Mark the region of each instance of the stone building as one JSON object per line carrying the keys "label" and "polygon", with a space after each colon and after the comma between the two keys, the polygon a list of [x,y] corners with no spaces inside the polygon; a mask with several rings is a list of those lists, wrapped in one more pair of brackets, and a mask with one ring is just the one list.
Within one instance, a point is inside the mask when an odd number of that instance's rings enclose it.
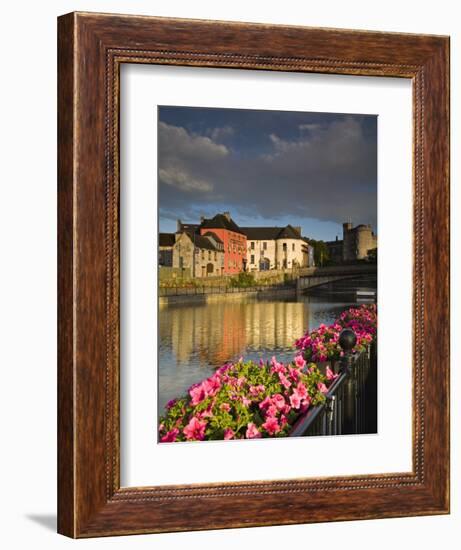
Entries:
{"label": "stone building", "polygon": [[343,224],[343,239],[339,241],[338,236],[335,241],[329,241],[325,243],[327,245],[329,253],[329,260],[333,263],[337,263],[348,262],[367,259],[369,251],[378,247],[377,237],[372,230],[371,225],[360,224],[354,228],[350,221]]}
{"label": "stone building", "polygon": [[377,237],[372,230],[371,225],[363,225],[363,224],[353,227],[351,222],[343,223],[343,261],[347,262],[350,261],[366,259],[369,251],[377,247]]}
{"label": "stone building", "polygon": [[200,224],[183,223],[178,219],[177,226],[177,231],[181,232],[185,231],[192,235],[199,235],[204,236],[209,234],[210,232],[220,240],[223,246],[224,258],[223,274],[228,275],[234,275],[246,269],[246,236],[238,226],[232,219],[229,212],[225,212],[216,215],[209,219],[202,217]]}
{"label": "stone building", "polygon": [[312,256],[310,252],[310,246],[301,235],[301,228],[288,225],[285,227],[244,227],[240,229],[245,233],[247,240],[247,253],[246,262],[248,271],[263,271],[273,269],[292,269],[298,267],[307,267]]}
{"label": "stone building", "polygon": [[204,235],[185,231],[175,234],[175,243],[173,247],[172,263],[172,267],[177,269],[189,271],[192,277],[199,277],[220,276],[224,274],[224,244],[217,235],[212,232],[208,232]]}
{"label": "stone building", "polygon": [[166,267],[172,267],[173,263],[173,249],[175,242],[175,233],[159,233],[158,251],[159,265]]}
{"label": "stone building", "polygon": [[246,236],[238,226],[232,219],[229,212],[215,215],[213,218],[209,219],[202,218],[200,226],[200,231],[201,235],[205,235],[211,231],[222,241],[224,250],[224,274],[231,275],[244,271],[246,268]]}

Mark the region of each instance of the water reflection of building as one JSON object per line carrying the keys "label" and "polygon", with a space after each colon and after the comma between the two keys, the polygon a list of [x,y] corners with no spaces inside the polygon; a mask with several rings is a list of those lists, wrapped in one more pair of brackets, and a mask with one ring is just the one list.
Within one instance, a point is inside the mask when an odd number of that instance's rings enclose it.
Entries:
{"label": "water reflection of building", "polygon": [[238,303],[229,303],[225,304],[209,304],[203,307],[189,306],[166,308],[160,310],[160,339],[171,339],[171,346],[177,362],[187,364],[193,356],[202,365],[214,365],[218,366],[234,356],[235,350],[245,350],[245,326],[242,320],[242,305]]}
{"label": "water reflection of building", "polygon": [[245,321],[246,347],[256,350],[263,349],[284,349],[291,348],[294,342],[305,331],[308,321],[307,311],[304,303],[280,302],[256,302],[246,306],[244,323]]}
{"label": "water reflection of building", "polygon": [[187,366],[191,361],[198,362],[203,366],[218,366],[231,359],[236,359],[247,350],[260,350],[287,349],[292,347],[295,340],[305,331],[308,324],[308,310],[305,303],[281,302],[252,302],[248,303],[224,302],[210,303],[201,307],[195,306],[166,307],[160,310],[160,335],[161,343],[171,341],[171,347],[177,363]]}

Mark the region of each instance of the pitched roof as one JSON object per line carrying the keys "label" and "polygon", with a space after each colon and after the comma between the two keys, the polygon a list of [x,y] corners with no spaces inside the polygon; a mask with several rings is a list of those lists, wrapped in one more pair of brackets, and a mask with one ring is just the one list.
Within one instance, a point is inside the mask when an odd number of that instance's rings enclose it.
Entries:
{"label": "pitched roof", "polygon": [[209,219],[204,219],[200,226],[201,228],[210,229],[225,229],[237,233],[244,234],[234,221],[223,214],[216,214],[213,218]]}
{"label": "pitched roof", "polygon": [[211,239],[206,236],[201,236],[203,235],[196,234],[193,239],[195,246],[201,249],[206,249],[215,251],[219,251],[218,246],[217,248]]}
{"label": "pitched roof", "polygon": [[200,227],[200,224],[186,223],[180,223],[179,232],[186,232],[191,233],[198,232]]}
{"label": "pitched roof", "polygon": [[222,247],[218,248],[214,243],[208,236],[204,236],[197,233],[193,233],[186,231],[182,231],[181,234],[186,235],[189,240],[193,243],[196,248],[223,252]]}
{"label": "pitched roof", "polygon": [[214,239],[217,243],[223,244],[223,242],[214,232],[208,231],[202,236],[210,237]]}
{"label": "pitched roof", "polygon": [[287,227],[242,227],[241,229],[247,237],[248,240],[266,240],[289,239],[302,239],[300,233],[290,225],[285,226]]}
{"label": "pitched roof", "polygon": [[282,228],[280,227],[242,227],[241,229],[247,237],[248,240],[273,240],[277,239],[280,232]]}
{"label": "pitched roof", "polygon": [[292,226],[289,224],[281,231],[278,237],[279,239],[283,238],[294,239],[302,239],[301,235],[298,230],[297,230]]}
{"label": "pitched roof", "polygon": [[167,247],[172,246],[175,244],[175,234],[173,233],[159,233],[159,246],[163,247]]}

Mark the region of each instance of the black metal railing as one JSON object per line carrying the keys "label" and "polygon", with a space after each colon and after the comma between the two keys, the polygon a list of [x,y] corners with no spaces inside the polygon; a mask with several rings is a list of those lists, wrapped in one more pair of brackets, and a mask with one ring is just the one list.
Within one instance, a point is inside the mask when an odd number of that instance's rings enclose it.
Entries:
{"label": "black metal railing", "polygon": [[376,342],[372,343],[366,351],[359,353],[351,353],[356,341],[355,333],[349,329],[344,329],[340,335],[340,344],[344,352],[342,359],[331,366],[339,375],[330,387],[326,397],[325,403],[311,408],[300,418],[296,421],[289,436],[341,435],[377,433],[377,375]]}

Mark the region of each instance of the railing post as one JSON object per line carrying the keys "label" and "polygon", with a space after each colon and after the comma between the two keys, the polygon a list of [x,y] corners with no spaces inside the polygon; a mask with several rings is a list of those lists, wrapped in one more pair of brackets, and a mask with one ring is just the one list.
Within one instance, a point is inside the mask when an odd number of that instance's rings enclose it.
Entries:
{"label": "railing post", "polygon": [[339,339],[339,343],[344,353],[342,359],[341,358],[340,372],[344,372],[350,375],[353,360],[353,356],[352,351],[356,344],[357,340],[355,332],[351,329],[345,328],[340,332]]}
{"label": "railing post", "polygon": [[343,355],[340,364],[340,373],[347,374],[347,379],[345,389],[347,396],[345,403],[344,415],[342,421],[341,431],[345,431],[345,433],[357,433],[357,394],[355,370],[353,367],[353,355],[352,351],[357,341],[355,332],[349,328],[345,328],[340,332],[339,339],[339,344],[343,351]]}

